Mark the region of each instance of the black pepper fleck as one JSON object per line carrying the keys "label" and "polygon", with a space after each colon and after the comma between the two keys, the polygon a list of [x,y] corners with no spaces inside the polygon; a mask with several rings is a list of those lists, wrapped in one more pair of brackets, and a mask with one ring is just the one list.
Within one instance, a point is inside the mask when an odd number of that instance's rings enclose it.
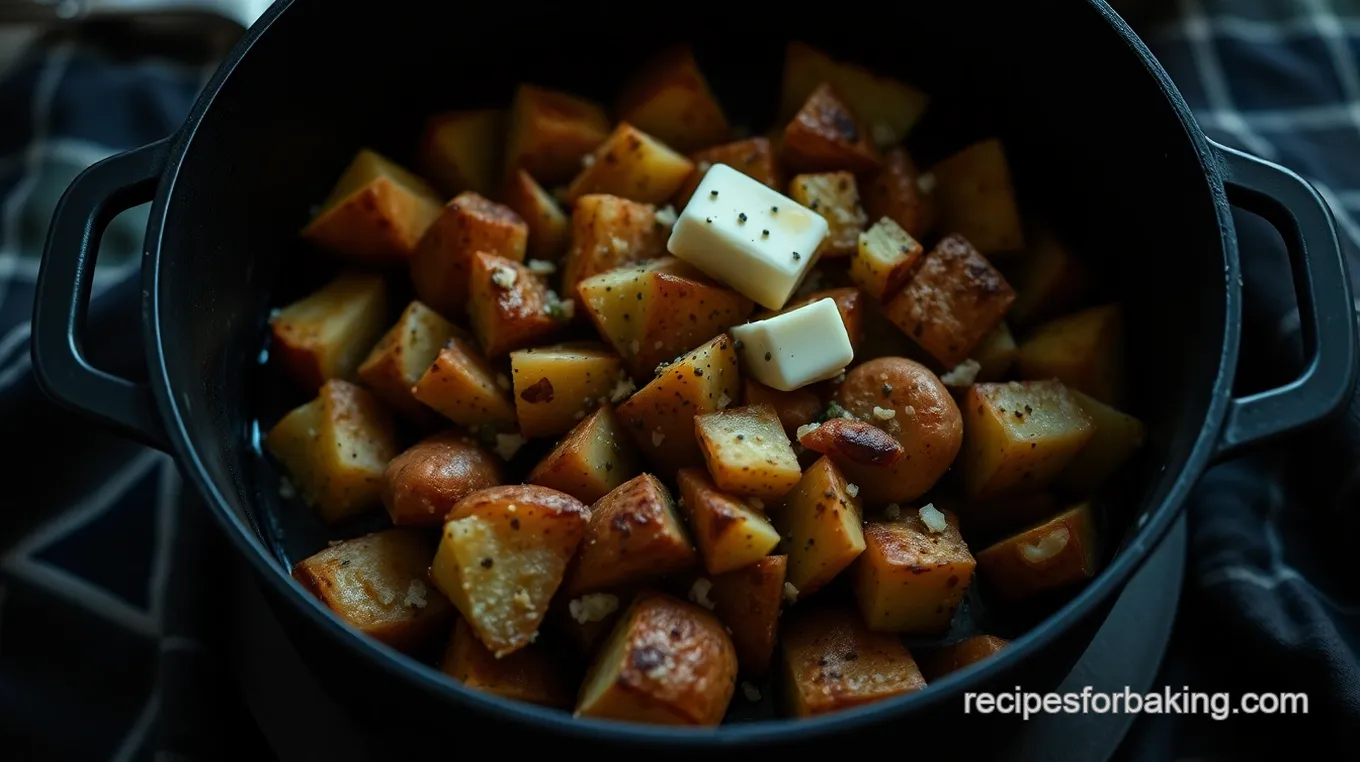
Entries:
{"label": "black pepper fleck", "polygon": [[739,339],[735,341],[734,345],[737,350],[740,350],[744,349],[744,342]]}
{"label": "black pepper fleck", "polygon": [[793,252],[792,257],[794,261],[800,261],[801,259],[801,255],[797,252]]}
{"label": "black pepper fleck", "polygon": [[695,368],[694,371],[694,375],[697,377],[702,377],[703,375],[703,370],[699,368]]}
{"label": "black pepper fleck", "polygon": [[747,216],[744,212],[738,214],[738,219],[740,223],[745,223],[747,220]]}
{"label": "black pepper fleck", "polygon": [[773,214],[777,214],[778,212],[778,206],[772,206],[771,209],[771,213]]}
{"label": "black pepper fleck", "polygon": [[710,193],[710,199],[714,199],[718,198],[720,192],[716,190],[712,190]]}
{"label": "black pepper fleck", "polygon": [[493,559],[489,558],[483,558],[480,563],[481,567],[485,569],[489,569],[493,567],[494,563]]}
{"label": "black pepper fleck", "polygon": [[513,530],[518,530],[520,527],[520,520],[516,517],[512,517],[510,523]]}
{"label": "black pepper fleck", "polygon": [[772,353],[770,352],[766,352],[764,356],[765,361],[769,361],[772,360]]}

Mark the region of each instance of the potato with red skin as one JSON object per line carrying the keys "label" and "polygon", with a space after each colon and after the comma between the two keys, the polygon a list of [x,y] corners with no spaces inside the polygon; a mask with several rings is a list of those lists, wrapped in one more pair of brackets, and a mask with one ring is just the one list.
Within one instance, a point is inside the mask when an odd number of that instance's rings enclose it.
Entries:
{"label": "potato with red skin", "polygon": [[395,526],[438,526],[457,502],[473,492],[503,484],[503,468],[498,458],[481,447],[475,440],[458,431],[447,431],[428,437],[409,448],[390,462],[384,474],[382,500]]}
{"label": "potato with red skin", "polygon": [[[905,452],[901,459],[887,466],[865,465],[833,457],[849,481],[859,486],[861,498],[868,504],[911,501],[926,493],[947,472],[960,450],[963,436],[962,416],[955,401],[939,378],[925,365],[903,357],[884,357],[871,360],[850,370],[834,396],[835,402],[853,416],[884,430],[901,444]],[[891,417],[881,418],[874,408],[893,412]]]}

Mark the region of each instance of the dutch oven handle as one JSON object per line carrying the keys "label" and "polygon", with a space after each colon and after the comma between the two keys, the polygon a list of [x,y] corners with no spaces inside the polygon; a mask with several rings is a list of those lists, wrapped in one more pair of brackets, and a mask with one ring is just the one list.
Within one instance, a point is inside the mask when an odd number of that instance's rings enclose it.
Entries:
{"label": "dutch oven handle", "polygon": [[1291,262],[1307,364],[1300,377],[1285,386],[1231,400],[1215,457],[1222,459],[1247,445],[1259,443],[1329,417],[1349,400],[1356,382],[1357,348],[1356,317],[1344,255],[1332,214],[1316,190],[1295,173],[1283,167],[1216,143],[1230,204],[1265,218],[1283,237]]}
{"label": "dutch oven handle", "polygon": [[84,354],[83,335],[99,243],[109,222],[123,211],[152,200],[170,150],[169,138],[95,163],[77,176],[60,199],[52,219],[36,286],[31,347],[36,379],[45,392],[57,402],[147,445],[163,450],[169,447],[149,387],[110,374],[92,366]]}

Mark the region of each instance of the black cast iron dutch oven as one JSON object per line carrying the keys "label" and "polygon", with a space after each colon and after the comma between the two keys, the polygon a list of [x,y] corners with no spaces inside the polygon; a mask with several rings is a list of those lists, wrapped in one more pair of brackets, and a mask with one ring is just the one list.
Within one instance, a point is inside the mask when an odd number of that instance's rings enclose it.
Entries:
{"label": "black cast iron dutch oven", "polygon": [[[1317,193],[1294,173],[1206,140],[1168,77],[1125,23],[1102,1],[912,3],[886,10],[816,7],[816,16],[754,6],[654,12],[634,7],[547,5],[517,12],[491,4],[280,1],[259,20],[222,65],[176,136],[89,167],[69,188],[55,215],[38,284],[33,349],[38,378],[51,397],[173,455],[263,586],[303,652],[331,689],[377,723],[442,731],[475,718],[473,733],[511,730],[513,742],[549,738],[559,750],[581,741],[644,746],[651,753],[707,747],[799,746],[890,731],[918,752],[936,724],[960,717],[964,692],[1054,687],[1077,659],[1122,588],[1171,525],[1198,476],[1214,459],[1319,421],[1348,399],[1356,374],[1356,336],[1349,283],[1332,218]],[[1143,464],[1106,515],[1108,546],[1103,570],[1086,588],[1019,635],[999,656],[940,680],[922,692],[814,720],[742,722],[704,731],[601,724],[465,690],[424,665],[359,636],[300,589],[288,576],[289,526],[276,490],[259,477],[251,436],[257,411],[246,389],[270,308],[297,283],[297,232],[358,145],[368,145],[408,161],[422,117],[440,108],[507,104],[515,82],[527,80],[607,100],[634,65],[663,43],[689,41],[735,120],[764,125],[772,114],[785,41],[791,36],[917,84],[937,95],[935,113],[953,115],[912,135],[918,159],[990,132],[1006,141],[1026,212],[1047,217],[1102,273],[1128,311],[1136,406],[1151,431]],[[1295,383],[1234,399],[1242,297],[1232,206],[1258,213],[1279,230],[1291,256],[1310,362]],[[87,363],[81,340],[97,243],[106,223],[120,210],[152,200],[143,264],[143,328],[150,384],[110,376]],[[973,748],[986,733],[970,731],[949,741]]]}

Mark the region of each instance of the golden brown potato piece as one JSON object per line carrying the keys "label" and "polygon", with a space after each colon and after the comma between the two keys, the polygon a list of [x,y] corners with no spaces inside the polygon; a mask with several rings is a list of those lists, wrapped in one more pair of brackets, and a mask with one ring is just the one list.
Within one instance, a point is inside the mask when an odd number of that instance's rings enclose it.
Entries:
{"label": "golden brown potato piece", "polygon": [[856,252],[852,257],[850,265],[850,275],[858,287],[875,299],[886,301],[897,295],[915,273],[924,253],[923,246],[889,217],[881,217],[874,225],[859,235]]}
{"label": "golden brown potato piece", "polygon": [[387,300],[385,283],[381,276],[351,272],[341,274],[320,289],[284,307],[270,318],[272,336],[271,355],[283,374],[301,389],[312,393],[330,378],[351,380],[364,355],[382,334],[386,318]]}
{"label": "golden brown potato piece", "polygon": [[733,643],[716,617],[702,608],[662,593],[648,592],[638,596],[612,632],[590,668],[580,692],[575,716],[638,723],[670,725],[717,726],[722,720],[735,689],[738,664]]}
{"label": "golden brown potato piece", "polygon": [[558,708],[570,708],[574,701],[574,690],[551,653],[537,645],[531,645],[499,659],[482,644],[466,620],[459,618],[439,667],[441,671],[467,687],[523,702]]}
{"label": "golden brown potato piece", "polygon": [[975,635],[947,646],[921,651],[916,654],[918,665],[927,679],[933,681],[992,656],[1008,645],[1008,641],[992,635]]}
{"label": "golden brown potato piece", "polygon": [[1003,380],[1009,372],[1017,354],[1017,346],[1007,322],[1003,321],[975,345],[971,357],[979,363],[979,369],[975,380],[981,382],[990,382]]}
{"label": "golden brown potato piece", "polygon": [[625,380],[622,362],[615,354],[598,345],[567,344],[533,348],[514,352],[510,355],[516,408],[520,432],[524,437],[537,437],[561,434],[569,430],[600,405],[608,401],[616,389],[623,391],[632,385]]}
{"label": "golden brown potato piece", "polygon": [[764,514],[743,500],[721,491],[702,469],[688,468],[678,471],[677,480],[684,510],[707,572],[716,575],[745,567],[767,556],[780,543],[779,535]]}
{"label": "golden brown potato piece", "polygon": [[1087,309],[1049,322],[1037,327],[1020,345],[1016,359],[1016,372],[1023,379],[1043,379],[1056,378],[1069,387],[1083,392],[1107,404],[1117,406],[1123,404],[1126,392],[1125,323],[1121,306],[1115,302]]}
{"label": "golden brown potato piece", "polygon": [[270,429],[265,441],[266,448],[280,463],[307,503],[316,509],[324,521],[334,522],[380,505],[383,473],[388,464],[399,453],[393,422],[390,415],[370,392],[349,382],[333,379],[322,385],[315,399],[292,410]]}
{"label": "golden brown potato piece", "polygon": [[1095,428],[1095,434],[1056,479],[1055,485],[1070,493],[1087,496],[1103,486],[1143,445],[1145,438],[1145,426],[1140,420],[1103,403],[1075,389],[1068,389],[1069,393],[1090,418]]}
{"label": "golden brown potato piece", "polygon": [[708,597],[715,605],[713,611],[730,631],[737,655],[741,673],[754,680],[760,680],[767,676],[775,645],[784,592],[787,556],[780,555],[765,557],[745,567],[712,578]]}
{"label": "golden brown potato piece", "polygon": [[443,199],[428,183],[385,157],[369,149],[361,149],[339,179],[318,213],[300,233],[304,239],[327,251],[346,259],[363,263],[384,264],[407,261],[412,255],[419,240],[440,214]]}
{"label": "golden brown potato piece", "polygon": [[777,312],[766,312],[759,319],[777,314],[783,314],[823,299],[832,298],[840,314],[853,350],[858,350],[863,336],[863,317],[866,310],[862,292],[853,287],[845,287],[822,290],[811,293],[806,296],[793,299]]}
{"label": "golden brown potato piece", "polygon": [[789,592],[797,599],[805,598],[823,587],[856,559],[866,546],[861,526],[862,511],[857,489],[853,490],[840,471],[828,457],[822,457],[809,467],[775,515],[775,526],[787,541],[788,553],[788,582],[795,589]]}
{"label": "golden brown potato piece", "polygon": [[934,177],[919,172],[909,154],[899,147],[885,152],[882,169],[866,182],[862,200],[871,219],[879,220],[885,217],[892,220],[910,235],[917,238],[926,236],[934,230],[937,214],[934,193]]}
{"label": "golden brown potato piece", "polygon": [[831,83],[845,100],[851,109],[869,128],[870,134],[878,146],[890,146],[902,140],[921,117],[930,100],[924,92],[894,79],[878,75],[862,66],[833,59],[825,53],[794,39],[787,44],[779,114],[781,120],[790,119],[802,106],[810,94],[822,83]]}
{"label": "golden brown potato piece", "polygon": [[587,504],[592,504],[620,485],[638,475],[640,467],[611,404],[605,403],[574,427],[533,470],[528,477],[528,482],[553,488],[571,495]]}
{"label": "golden brown potato piece", "polygon": [[468,296],[474,255],[480,251],[519,262],[524,259],[527,244],[528,226],[511,208],[491,201],[472,192],[464,192],[451,200],[420,241],[412,258],[410,272],[416,294],[426,304],[447,317],[463,314]]}
{"label": "golden brown potato piece", "polygon": [[440,350],[452,337],[470,338],[467,334],[421,302],[417,300],[409,303],[398,320],[372,349],[357,371],[358,378],[395,412],[415,424],[424,426],[437,419],[432,410],[415,399],[412,389],[432,365]]}
{"label": "golden brown potato piece", "polygon": [[834,462],[851,463],[868,466],[889,466],[901,460],[905,454],[905,449],[897,439],[882,429],[864,421],[841,418],[833,418],[821,423],[808,424],[798,441],[808,450],[831,457]]}
{"label": "golden brown potato piece", "polygon": [[551,311],[552,298],[544,281],[527,267],[516,261],[483,252],[473,254],[470,276],[468,310],[472,328],[487,358],[492,359],[506,355],[515,350],[541,343],[562,329],[565,322]]}
{"label": "golden brown potato piece", "polygon": [[1041,227],[1036,233],[1029,252],[1006,272],[1016,292],[1016,298],[1007,317],[1014,327],[1023,329],[1036,323],[1065,313],[1076,305],[1086,296],[1093,278],[1088,269],[1048,227]]}
{"label": "golden brown potato piece", "polygon": [[711,166],[718,164],[724,164],[776,190],[782,187],[780,169],[770,140],[764,137],[756,137],[703,149],[693,153],[690,157],[695,166],[689,177],[676,193],[674,200],[677,209],[683,209]]}
{"label": "golden brown potato piece", "polygon": [[949,469],[961,447],[964,431],[959,408],[940,379],[922,364],[902,357],[884,357],[871,360],[851,369],[835,393],[834,402],[856,418],[879,426],[899,441],[906,452],[900,460],[886,467],[868,466],[847,460],[837,463],[849,479],[859,487],[862,499],[871,504],[912,501],[929,491]]}
{"label": "golden brown potato piece", "polygon": [[967,359],[977,343],[1001,322],[1015,297],[1013,290],[1002,274],[993,267],[966,238],[951,234],[943,239],[923,260],[916,275],[897,296],[885,305],[884,314],[944,367],[953,368]]}
{"label": "golden brown potato piece", "polygon": [[637,262],[662,256],[665,251],[665,229],[656,220],[656,207],[605,194],[591,194],[580,197],[573,206],[571,221],[571,243],[563,265],[562,289],[565,295],[575,295],[580,282],[594,275]]}
{"label": "golden brown potato piece", "polygon": [[1073,460],[1095,433],[1094,423],[1061,382],[1050,380],[977,384],[970,388],[961,406],[964,418],[964,439],[957,466],[965,493],[973,499],[990,499],[1042,489]]}
{"label": "golden brown potato piece", "polygon": [[881,165],[881,158],[866,127],[845,103],[830,83],[823,83],[815,88],[785,129],[781,145],[781,158],[792,169],[803,172],[825,172],[845,170],[857,174],[877,171]]}
{"label": "golden brown potato piece", "polygon": [[784,700],[788,711],[795,717],[806,717],[845,710],[922,689],[927,685],[911,654],[896,635],[872,632],[865,627],[858,613],[851,608],[818,606],[796,612],[787,618],[781,629],[784,670]]}
{"label": "golden brown potato piece", "polygon": [[829,232],[817,252],[819,257],[832,257],[851,256],[857,251],[859,235],[863,232],[869,220],[861,204],[854,174],[847,172],[828,172],[817,174],[805,174],[794,176],[790,183],[788,196],[796,202],[818,213],[828,221]]}
{"label": "golden brown potato piece", "polygon": [[392,529],[346,540],[328,547],[296,564],[291,575],[327,607],[360,631],[396,649],[409,653],[418,652],[446,630],[453,611],[447,600],[437,591],[428,587],[426,573],[434,553],[433,544],[423,535],[413,530]]}
{"label": "golden brown potato piece", "polygon": [[1013,604],[1022,602],[1044,594],[1064,592],[1094,576],[1098,563],[1095,530],[1089,504],[1083,503],[1044,522],[994,544],[977,554],[978,571],[987,582],[1006,601]]}
{"label": "golden brown potato piece", "polygon": [[769,405],[756,405],[728,409],[694,416],[695,432],[708,469],[718,487],[727,492],[769,500],[780,500],[799,480],[801,473],[797,458],[774,408]]}
{"label": "golden brown potato piece", "polygon": [[622,88],[618,111],[621,121],[630,123],[679,151],[687,152],[721,143],[729,137],[729,127],[723,109],[716,99],[698,65],[689,46],[678,46],[663,51],[636,72]]}
{"label": "golden brown potato piece", "polygon": [[657,577],[691,568],[698,560],[686,531],[676,515],[673,499],[666,487],[654,476],[644,473],[616,488],[592,506],[589,524],[581,551],[565,585],[566,594],[572,596],[636,584],[643,584]]}
{"label": "golden brown potato piece", "polygon": [[665,368],[657,377],[619,406],[618,413],[623,426],[639,449],[663,474],[670,475],[681,467],[703,465],[704,459],[697,440],[694,421],[696,416],[726,408],[739,392],[738,360],[732,340],[725,334],[721,334]]}
{"label": "golden brown potato piece", "polygon": [[531,644],[583,536],[589,512],[586,507],[570,495],[535,485],[499,486],[471,493],[456,504],[443,528],[443,536],[429,571],[432,580],[466,619],[482,643],[499,659]]}
{"label": "golden brown potato piece", "polygon": [[480,109],[441,113],[431,117],[427,122],[421,143],[419,165],[423,174],[450,197],[469,190],[489,196],[496,188],[502,165],[507,114],[503,110]]}
{"label": "golden brown potato piece", "polygon": [[502,484],[504,480],[502,464],[498,458],[484,449],[473,439],[459,432],[447,431],[425,438],[393,459],[384,472],[382,500],[395,526],[440,526],[457,502],[473,492]]}
{"label": "golden brown potato piece", "polygon": [[1025,235],[1015,196],[1011,174],[1002,144],[998,139],[988,139],[969,146],[933,166],[930,173],[935,179],[934,192],[938,203],[940,227],[947,234],[958,234],[968,239],[983,254],[989,256],[1020,251],[1025,248]]}
{"label": "golden brown potato piece", "polygon": [[510,380],[497,373],[469,341],[454,336],[439,352],[433,364],[421,377],[411,392],[416,400],[428,406],[455,423],[466,426],[511,426],[516,420],[515,410],[510,398]]}
{"label": "golden brown potato piece", "polygon": [[504,189],[504,203],[523,219],[528,229],[527,253],[530,258],[546,261],[556,261],[563,255],[568,244],[570,235],[569,219],[556,200],[526,171],[519,169],[513,172]]}
{"label": "golden brown potato piece", "polygon": [[669,199],[686,180],[694,168],[693,162],[658,139],[625,122],[621,122],[607,139],[586,161],[586,166],[568,187],[566,197],[567,203],[575,203],[581,196],[591,194],[608,194],[642,203],[656,204]]}
{"label": "golden brown potato piece", "polygon": [[945,523],[944,527],[925,523],[916,510],[904,511],[898,520],[868,523],[864,528],[866,548],[854,567],[854,590],[866,626],[875,631],[920,634],[940,634],[946,631],[971,582],[976,563],[959,530],[958,519],[951,513],[938,511],[933,505],[923,510],[933,511],[934,520]]}
{"label": "golden brown potato piece", "polygon": [[774,407],[785,432],[791,439],[795,438],[798,429],[815,421],[826,406],[816,392],[806,387],[790,391],[782,391],[771,388],[752,379],[743,379],[742,404],[749,406],[766,404]]}
{"label": "golden brown potato piece", "polygon": [[597,104],[565,93],[549,90],[529,84],[521,84],[517,89],[510,111],[510,129],[506,149],[507,175],[518,169],[524,169],[541,182],[551,186],[568,181],[580,170],[582,159],[606,139],[609,129],[609,121],[603,109]]}

